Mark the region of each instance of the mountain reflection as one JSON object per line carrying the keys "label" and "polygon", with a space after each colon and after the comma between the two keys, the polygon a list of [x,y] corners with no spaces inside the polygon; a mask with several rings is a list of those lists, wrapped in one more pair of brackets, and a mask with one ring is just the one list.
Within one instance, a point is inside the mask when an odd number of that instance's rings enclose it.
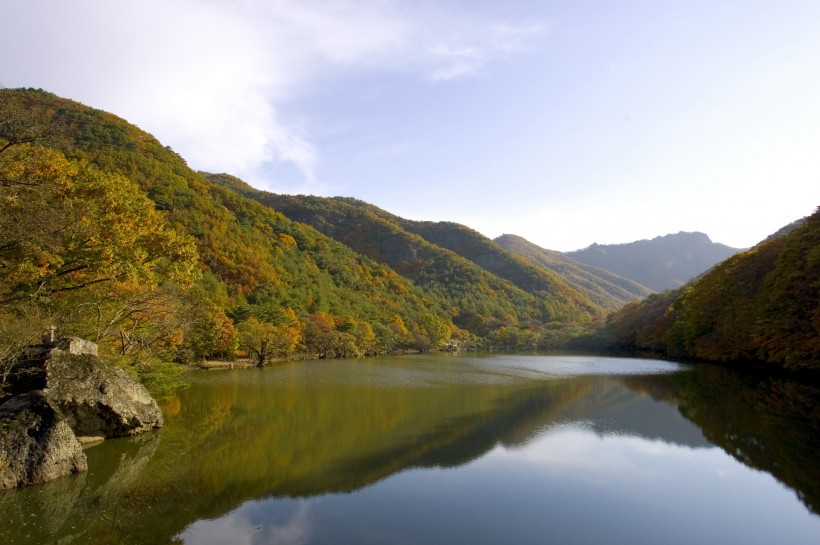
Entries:
{"label": "mountain reflection", "polygon": [[[634,437],[693,448],[717,445],[748,465],[767,471],[792,488],[811,510],[818,513],[817,468],[818,434],[817,391],[774,378],[755,382],[720,369],[704,366],[678,372],[663,362],[634,364],[654,374],[628,375],[620,367],[629,368],[630,360],[614,360],[596,369],[619,371],[610,375],[571,374],[572,365],[585,365],[584,360],[560,360],[569,371],[551,375],[548,358],[516,359],[511,365],[499,364],[499,358],[412,357],[382,360],[293,363],[274,368],[195,374],[192,386],[170,402],[166,429],[141,441],[108,441],[89,450],[90,474],[45,485],[0,494],[0,540],[13,543],[166,543],[183,530],[208,531],[209,525],[196,520],[216,518],[253,499],[296,498],[358,490],[410,468],[459,466],[478,459],[499,445],[514,448],[568,424],[579,424],[599,435]],[[294,537],[307,512],[294,511],[280,526],[264,528]],[[24,527],[19,524],[33,512],[49,523]]]}
{"label": "mountain reflection", "polygon": [[716,366],[698,365],[691,372],[651,377],[627,377],[623,382],[637,392],[647,392],[655,398],[677,405],[682,415],[699,427],[707,439],[747,466],[769,473],[794,491],[807,508],[816,514],[820,514],[820,461],[817,454],[820,450],[820,389],[816,385],[799,382],[786,378],[746,372],[742,373]]}

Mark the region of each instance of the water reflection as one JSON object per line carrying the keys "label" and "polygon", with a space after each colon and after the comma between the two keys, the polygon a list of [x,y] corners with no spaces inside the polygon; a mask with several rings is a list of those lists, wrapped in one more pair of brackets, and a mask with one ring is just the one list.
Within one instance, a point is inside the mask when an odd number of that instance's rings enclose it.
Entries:
{"label": "water reflection", "polygon": [[749,472],[719,448],[693,448],[661,441],[623,435],[599,435],[584,425],[558,424],[524,447],[508,448],[501,446],[455,471],[436,469],[398,473],[353,495],[334,494],[299,500],[275,498],[249,502],[219,519],[195,522],[178,536],[185,544],[218,544],[223,536],[238,535],[240,543],[257,544],[280,543],[476,543],[589,543],[731,543],[764,544],[784,542],[797,545],[814,543],[820,524],[817,519],[794,506],[793,496],[766,473]]}
{"label": "water reflection", "polygon": [[[192,386],[166,407],[167,427],[134,453],[115,440],[89,450],[90,474],[0,495],[0,541],[18,543],[164,543],[175,539],[190,543],[288,543],[428,541],[463,543],[465,536],[457,524],[473,521],[476,543],[503,541],[503,532],[529,540],[546,529],[539,520],[576,519],[589,539],[597,527],[635,537],[621,525],[647,526],[644,510],[671,528],[679,524],[684,535],[715,536],[721,533],[698,523],[691,529],[674,513],[704,510],[707,523],[737,502],[736,512],[754,512],[763,503],[776,500],[778,517],[758,515],[773,528],[817,528],[819,518],[810,516],[775,480],[761,481],[714,444],[746,464],[768,471],[816,509],[818,495],[816,390],[770,379],[765,386],[711,367],[688,368],[644,359],[516,357],[478,358],[426,357],[337,362],[304,362],[271,368],[194,374]],[[37,520],[38,533],[20,530],[31,519]],[[603,515],[612,510],[631,513],[622,520]]]}
{"label": "water reflection", "polygon": [[72,475],[41,486],[34,486],[21,489],[0,491],[0,543],[15,543],[90,542],[87,532],[92,520],[95,525],[117,525],[117,505],[132,494],[132,487],[137,486],[146,466],[152,458],[160,441],[161,433],[155,432],[136,437],[111,441],[86,449],[89,465],[88,473]]}
{"label": "water reflection", "polygon": [[282,502],[280,505],[272,506],[267,502],[252,501],[245,504],[227,516],[214,520],[205,520],[194,523],[181,534],[180,540],[187,543],[196,543],[202,545],[222,545],[228,543],[235,545],[303,545],[311,542],[316,521],[311,516],[308,500]]}
{"label": "water reflection", "polygon": [[796,492],[798,498],[815,514],[820,514],[820,391],[816,385],[798,382],[782,377],[737,372],[716,366],[698,366],[692,372],[669,375],[660,380],[655,377],[632,377],[624,379],[625,384],[637,392],[645,392],[676,405],[684,416],[699,427],[707,439],[747,466],[769,473]]}

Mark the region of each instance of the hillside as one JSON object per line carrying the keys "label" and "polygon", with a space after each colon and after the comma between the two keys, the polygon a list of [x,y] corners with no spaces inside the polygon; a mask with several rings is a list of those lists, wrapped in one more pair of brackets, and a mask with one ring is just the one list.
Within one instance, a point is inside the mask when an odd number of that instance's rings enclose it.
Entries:
{"label": "hillside", "polygon": [[505,234],[493,240],[498,244],[510,251],[555,272],[574,289],[588,298],[594,303],[608,311],[618,310],[628,302],[648,296],[652,290],[636,282],[624,278],[604,269],[583,264],[572,259],[562,253],[542,248],[516,235]]}
{"label": "hillside", "polygon": [[[9,296],[0,310],[8,323],[36,313],[57,321],[62,332],[97,340],[108,352],[135,356],[148,348],[183,359],[233,355],[237,350],[267,357],[282,357],[297,352],[328,357],[414,347],[423,349],[443,343],[454,333],[449,306],[437,295],[418,287],[392,269],[359,254],[310,227],[294,221],[191,170],[181,157],[146,133],[115,116],[36,90],[1,90],[0,95],[4,129],[36,120],[45,130],[30,142],[23,138],[5,150],[0,168],[21,180],[19,186],[41,193],[53,185],[40,183],[36,169],[20,170],[22,154],[41,163],[44,157],[65,163],[65,178],[81,184],[74,170],[85,165],[94,172],[85,178],[115,181],[105,186],[114,198],[129,190],[120,200],[146,202],[159,214],[156,228],[191,241],[195,249],[172,256],[174,261],[185,260],[187,286],[166,275],[155,275],[150,282],[141,282],[127,271],[117,277],[92,279],[94,285],[59,287],[44,297]],[[10,270],[31,270],[17,267],[18,260],[31,257],[18,251],[32,246],[22,237],[20,245],[0,247],[0,286],[5,294],[22,293],[26,285],[7,275]],[[24,222],[62,215],[68,194],[43,199],[40,216],[18,215],[22,225],[3,224],[3,240],[12,231],[31,234],[42,227]],[[115,220],[137,225],[149,210],[131,217],[126,206]],[[78,272],[67,269],[48,272],[53,278],[69,278]],[[111,264],[108,253],[97,255],[102,269]],[[4,199],[18,189],[3,185]],[[7,131],[3,141],[12,142]]]}
{"label": "hillside", "polygon": [[402,227],[432,243],[448,249],[468,259],[489,272],[506,279],[525,291],[541,296],[552,297],[565,304],[584,305],[591,307],[582,295],[576,292],[559,275],[505,249],[490,239],[466,226],[451,222],[437,222],[396,219]]}
{"label": "hillside", "polygon": [[688,358],[719,362],[756,362],[792,369],[820,369],[820,208],[814,214],[775,237],[770,237],[750,250],[736,254],[684,288],[652,296],[643,301],[630,304],[611,318],[608,328],[619,347],[631,350],[647,350],[678,358]]}
{"label": "hillside", "polygon": [[[0,90],[0,196],[8,206],[0,228],[0,346],[0,372],[14,350],[6,351],[8,339],[34,340],[47,324],[56,324],[61,334],[83,336],[99,343],[103,351],[135,366],[136,372],[164,379],[160,362],[248,356],[260,362],[297,356],[343,357],[403,350],[432,350],[452,339],[502,349],[554,348],[592,320],[602,317],[604,311],[553,273],[507,251],[466,227],[449,224],[434,226],[406,221],[358,200],[276,196],[257,191],[228,175],[207,175],[190,170],[184,159],[150,135],[116,116],[39,90]],[[458,253],[433,242],[439,240],[456,248]]]}
{"label": "hillside", "polygon": [[706,234],[695,232],[691,233],[681,232],[657,237],[650,240],[642,240],[624,244],[606,245],[593,244],[585,249],[568,252],[567,256],[583,264],[604,269],[657,291],[679,287],[740,250],[712,242]]}
{"label": "hillside", "polygon": [[356,251],[390,267],[445,299],[457,309],[453,319],[460,326],[485,332],[487,320],[507,320],[511,315],[517,321],[586,321],[602,315],[602,309],[574,290],[555,274],[512,254],[471,229],[455,224],[430,224],[403,219],[356,199],[281,195],[256,190],[236,178],[225,175],[209,175],[211,180],[237,190],[297,221],[308,224]]}

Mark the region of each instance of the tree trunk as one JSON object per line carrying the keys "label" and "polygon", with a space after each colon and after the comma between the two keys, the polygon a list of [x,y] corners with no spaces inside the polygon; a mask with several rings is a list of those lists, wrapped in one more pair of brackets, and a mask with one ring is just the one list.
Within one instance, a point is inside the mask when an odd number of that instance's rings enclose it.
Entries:
{"label": "tree trunk", "polygon": [[265,362],[267,358],[268,353],[267,352],[268,341],[264,339],[261,343],[256,366],[259,367],[265,367]]}

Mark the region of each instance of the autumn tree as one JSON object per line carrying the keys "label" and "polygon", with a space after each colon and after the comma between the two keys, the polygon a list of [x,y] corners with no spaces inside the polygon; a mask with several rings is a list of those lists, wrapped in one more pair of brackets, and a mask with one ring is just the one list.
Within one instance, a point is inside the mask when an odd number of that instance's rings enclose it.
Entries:
{"label": "autumn tree", "polygon": [[231,319],[225,314],[224,309],[206,301],[190,301],[182,308],[182,313],[185,318],[183,347],[178,356],[181,361],[195,361],[210,357],[229,358],[235,357],[239,344],[236,327]]}
{"label": "autumn tree", "polygon": [[80,290],[99,283],[130,280],[151,283],[166,279],[188,282],[196,275],[196,250],[190,238],[166,227],[162,216],[132,182],[121,176],[103,173],[88,163],[67,161],[59,152],[26,144],[5,150],[0,156],[0,179],[9,181],[0,188],[4,212],[0,227],[0,305],[26,299],[39,299],[63,292]]}
{"label": "autumn tree", "polygon": [[53,323],[53,318],[47,311],[31,305],[28,305],[13,309],[0,307],[0,398],[2,398],[18,357],[27,346],[38,342],[48,326]]}
{"label": "autumn tree", "polygon": [[261,321],[255,317],[251,317],[237,325],[237,329],[239,345],[245,352],[251,360],[253,360],[258,367],[263,367],[272,356],[272,341],[275,334],[275,325]]}
{"label": "autumn tree", "polygon": [[340,338],[339,333],[336,329],[336,319],[328,313],[319,311],[314,313],[309,316],[305,329],[303,342],[306,349],[309,353],[315,353],[319,358],[334,357],[337,350],[340,344]]}
{"label": "autumn tree", "polygon": [[237,327],[238,341],[239,345],[258,366],[263,366],[273,357],[284,358],[291,356],[302,339],[303,326],[291,308],[282,309],[281,318],[276,325],[252,316],[239,323]]}
{"label": "autumn tree", "polygon": [[[113,352],[126,353],[148,345],[173,345],[178,334],[171,294],[162,286],[169,282],[182,286],[189,284],[198,275],[197,254],[191,237],[168,228],[164,217],[132,181],[120,175],[105,173],[86,161],[68,159],[60,152],[41,145],[49,121],[41,112],[25,111],[12,100],[0,104],[0,303],[4,325],[25,321],[32,315],[49,315],[49,322],[59,324],[64,332],[78,333],[98,341],[108,340]],[[12,344],[4,343],[0,350],[7,359],[13,357]]]}

